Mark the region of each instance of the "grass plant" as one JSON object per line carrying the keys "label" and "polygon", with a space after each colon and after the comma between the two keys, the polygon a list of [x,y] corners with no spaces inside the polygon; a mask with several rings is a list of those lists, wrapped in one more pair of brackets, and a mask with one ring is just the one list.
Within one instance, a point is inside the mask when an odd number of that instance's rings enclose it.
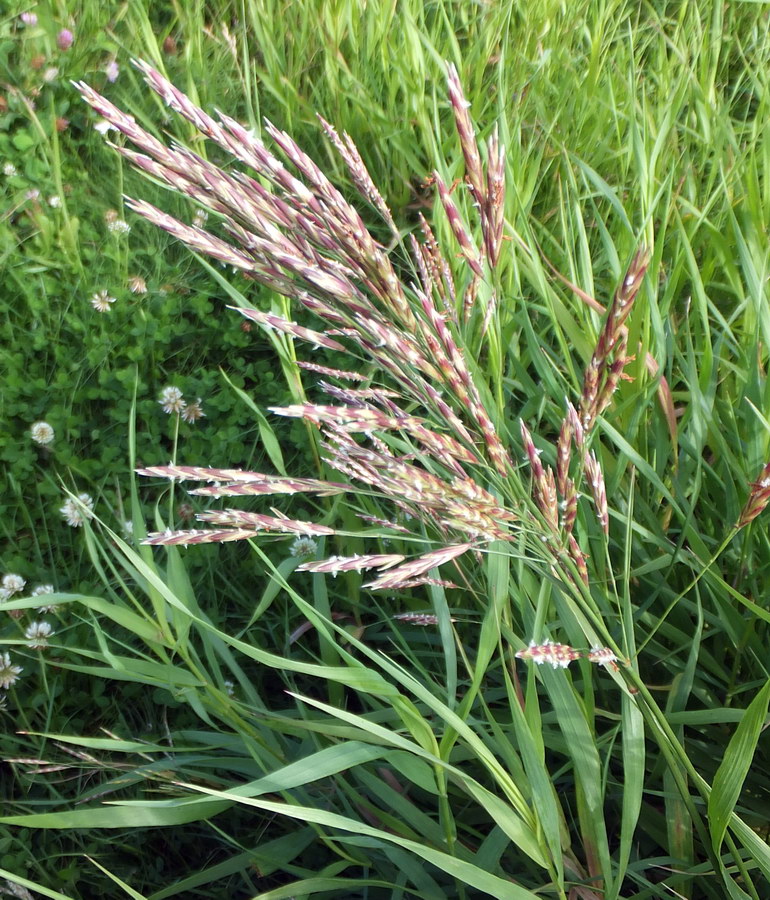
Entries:
{"label": "grass plant", "polygon": [[[767,15],[755,4],[397,4],[276,4],[246,0],[236,5],[39,6],[36,25],[6,19],[4,59],[18,61],[7,97],[7,190],[19,205],[33,178],[48,180],[63,206],[25,201],[2,227],[14,301],[6,328],[11,391],[3,414],[8,435],[47,417],[42,403],[24,413],[25,328],[83,334],[87,372],[65,399],[52,361],[34,370],[61,408],[51,449],[5,445],[8,572],[56,571],[59,591],[45,598],[53,635],[29,634],[42,600],[9,582],[0,676],[8,682],[1,876],[42,896],[241,897],[757,898],[770,890],[765,727],[770,696],[766,655],[767,377]],[[136,260],[153,260],[155,285],[179,264],[206,301],[178,298],[197,349],[176,349],[179,373],[226,370],[219,422],[184,423],[180,405],[154,427],[168,343],[98,374],[127,344],[150,348],[158,317],[172,331],[173,309],[131,300],[119,316],[90,309],[94,263],[125,283]],[[59,53],[58,71],[74,78],[120,153],[98,150],[90,114],[63,79],[45,83],[33,108],[36,56]],[[85,408],[92,390],[93,448],[60,437],[68,413]],[[108,236],[86,201],[103,189],[132,234]],[[50,526],[46,513],[67,471],[77,530]],[[108,483],[98,477],[105,426],[128,434]],[[275,352],[281,375],[262,381],[247,354]],[[118,411],[97,408],[121,384]],[[113,87],[104,73],[114,55],[121,71]],[[97,498],[93,512],[75,498],[88,488]],[[78,125],[56,131],[65,112]],[[75,38],[61,51],[61,27]]]}

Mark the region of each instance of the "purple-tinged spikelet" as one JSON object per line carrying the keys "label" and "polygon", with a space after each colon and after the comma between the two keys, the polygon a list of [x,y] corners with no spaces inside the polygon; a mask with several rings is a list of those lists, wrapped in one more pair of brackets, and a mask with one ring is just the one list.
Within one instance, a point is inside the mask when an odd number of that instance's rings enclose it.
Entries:
{"label": "purple-tinged spikelet", "polygon": [[770,461],[763,468],[757,481],[752,484],[749,496],[736,524],[736,528],[741,528],[748,524],[761,514],[770,501]]}
{"label": "purple-tinged spikelet", "polygon": [[567,668],[572,661],[580,658],[581,653],[568,645],[547,641],[542,644],[536,644],[533,640],[527,649],[516,652],[516,658],[532,661],[538,665],[550,664],[554,668]]}

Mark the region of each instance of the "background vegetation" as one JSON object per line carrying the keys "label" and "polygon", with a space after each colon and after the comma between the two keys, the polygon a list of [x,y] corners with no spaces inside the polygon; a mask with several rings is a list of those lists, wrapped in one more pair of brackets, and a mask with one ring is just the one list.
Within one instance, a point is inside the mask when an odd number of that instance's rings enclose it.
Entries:
{"label": "background vegetation", "polygon": [[[24,671],[5,697],[0,868],[13,883],[51,897],[532,897],[755,897],[768,896],[767,626],[768,541],[762,518],[735,534],[730,530],[768,456],[768,215],[770,22],[765,4],[732,2],[340,3],[62,2],[8,9],[0,21],[1,335],[0,423],[2,566],[26,580],[28,589],[5,602],[4,649]],[[304,424],[265,416],[266,407],[317,395],[315,379],[292,364],[312,351],[252,327],[224,307],[243,297],[258,309],[283,308],[271,292],[200,259],[123,207],[123,194],[142,197],[188,222],[194,206],[133,172],[104,143],[69,79],[89,82],[153,133],[204,149],[187,123],[167,111],[128,62],[146,58],[207,111],[222,110],[260,132],[264,116],[289,133],[351,198],[356,195],[345,168],[323,140],[316,113],[351,135],[405,235],[424,213],[447,248],[452,234],[426,177],[436,168],[449,185],[465,173],[447,94],[444,61],[455,62],[481,138],[498,122],[507,156],[506,240],[497,276],[502,378],[479,356],[480,372],[502,401],[502,429],[519,455],[518,419],[528,422],[547,460],[568,397],[576,397],[602,321],[584,297],[607,303],[642,241],[653,251],[644,289],[629,322],[630,374],[597,427],[612,523],[606,543],[589,508],[581,511],[594,595],[603,597],[603,627],[631,661],[633,691],[643,690],[645,717],[611,674],[582,662],[567,672],[529,669],[511,652],[542,636],[584,646],[576,605],[554,588],[528,545],[500,567],[484,562],[467,592],[425,587],[384,596],[366,591],[356,573],[335,580],[298,573],[287,540],[154,551],[137,543],[145,531],[181,526],[208,501],[132,478],[134,467],[169,462],[315,474],[315,444]],[[316,555],[363,552],[362,528],[338,499],[293,502],[296,518],[344,520],[348,536],[320,542]],[[30,649],[24,631],[40,617],[30,587],[54,585],[50,647]],[[206,417],[192,425],[164,413],[157,399],[168,384],[201,401]],[[71,528],[60,514],[68,490],[91,494],[101,527]],[[395,612],[426,610],[439,615],[439,627],[425,630],[391,619]],[[53,444],[35,445],[29,428],[42,419],[56,430]],[[103,289],[116,299],[108,314],[94,309],[89,299]],[[356,201],[378,239],[390,235],[363,201]],[[127,235],[109,230],[110,209],[132,227]],[[660,375],[666,377],[675,416],[660,403]],[[489,621],[502,629],[485,656]],[[131,293],[135,275],[148,292]]]}

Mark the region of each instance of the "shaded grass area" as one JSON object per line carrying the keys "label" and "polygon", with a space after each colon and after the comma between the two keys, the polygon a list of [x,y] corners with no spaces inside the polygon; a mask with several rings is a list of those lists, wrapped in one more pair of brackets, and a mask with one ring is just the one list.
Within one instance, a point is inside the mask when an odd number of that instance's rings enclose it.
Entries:
{"label": "shaded grass area", "polygon": [[[37,7],[38,25],[24,29],[13,15],[1,23],[5,129],[0,150],[18,172],[3,181],[9,213],[0,224],[5,277],[3,343],[8,378],[0,413],[4,435],[3,568],[72,593],[50,617],[58,634],[43,654],[25,648],[22,627],[34,617],[7,619],[4,638],[25,672],[8,696],[4,759],[37,758],[69,767],[53,773],[31,763],[7,763],[5,815],[60,815],[6,825],[0,868],[73,898],[118,892],[117,877],[142,896],[374,896],[495,896],[503,876],[559,896],[573,882],[620,897],[766,895],[767,747],[756,731],[765,720],[767,540],[761,519],[722,546],[767,455],[767,20],[754,4],[372,4],[244,4],[63,4]],[[61,479],[98,497],[97,514],[118,534],[122,518],[134,519],[136,533],[179,524],[180,487],[171,498],[130,480],[132,464],[187,463],[313,473],[315,464],[305,428],[261,421],[219,375],[220,366],[260,407],[318,397],[315,379],[293,369],[293,344],[242,331],[221,279],[156,229],[121,211],[123,191],[190,221],[189,204],[138,177],[105,149],[67,79],[91,82],[158,137],[172,137],[230,166],[144,88],[128,57],[143,56],[209,112],[218,107],[259,131],[263,115],[290,133],[353,198],[345,168],[323,142],[316,112],[352,136],[401,229],[414,231],[421,211],[447,248],[452,234],[426,177],[435,169],[450,186],[465,170],[445,91],[444,60],[455,62],[482,139],[498,121],[507,154],[506,247],[495,278],[499,304],[487,344],[466,335],[496,426],[515,449],[522,417],[550,464],[566,397],[576,397],[602,320],[587,300],[606,303],[641,241],[653,248],[646,286],[628,323],[633,359],[593,443],[606,477],[611,526],[605,542],[588,501],[580,508],[595,595],[604,627],[632,661],[671,730],[663,739],[613,680],[587,665],[534,678],[512,653],[545,633],[582,647],[586,640],[572,601],[552,585],[529,545],[468,568],[468,590],[417,589],[378,599],[352,574],[333,580],[296,573],[285,542],[152,552],[59,522]],[[326,554],[363,552],[363,534],[346,501],[299,501],[281,508],[301,519],[344,520],[347,535],[327,539]],[[176,431],[156,402],[161,387],[176,380],[190,399],[202,394],[208,419]],[[229,273],[227,281],[256,307],[285,312],[283,301]],[[428,631],[393,623],[394,610],[436,610],[441,628]],[[33,447],[25,432],[42,417],[58,432],[50,453]],[[120,294],[112,312],[99,316],[87,299],[104,285]],[[132,224],[126,238],[107,232],[103,213],[113,207]],[[740,794],[736,811],[749,828],[713,837]],[[533,841],[500,799],[534,815]],[[232,787],[281,773],[239,803]],[[461,185],[452,194],[466,222],[474,222],[470,197]],[[58,28],[71,27],[76,40],[66,54],[53,49]],[[147,280],[148,295],[132,296],[126,279],[136,272]],[[547,840],[562,846],[548,866],[537,862]],[[720,788],[709,810],[698,777]],[[673,420],[661,403],[660,374],[667,380]],[[389,241],[371,210],[364,213],[376,237]],[[112,85],[104,72],[114,55],[121,73]],[[409,273],[406,250],[395,247],[394,264]],[[103,807],[107,798],[138,801],[136,806]],[[742,786],[723,783],[729,771],[746,775]],[[23,729],[77,740],[11,734]],[[303,356],[338,366],[338,357]]]}

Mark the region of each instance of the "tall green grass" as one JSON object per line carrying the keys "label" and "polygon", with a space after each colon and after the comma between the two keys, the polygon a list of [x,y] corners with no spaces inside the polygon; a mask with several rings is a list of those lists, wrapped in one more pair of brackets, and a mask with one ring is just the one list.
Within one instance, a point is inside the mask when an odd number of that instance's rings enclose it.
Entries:
{"label": "tall green grass", "polygon": [[[768,20],[760,4],[433,4],[279,4],[247,3],[177,6],[66,4],[37,8],[50,47],[58,25],[76,28],[67,74],[96,83],[103,54],[117,51],[122,73],[108,95],[154,132],[193,142],[195,136],[147,93],[127,57],[146,57],[208,111],[218,107],[259,130],[263,114],[287,131],[354,197],[344,169],[322,141],[316,112],[350,134],[405,233],[423,210],[446,248],[452,235],[425,177],[435,168],[449,185],[464,172],[444,85],[444,60],[456,63],[482,139],[498,121],[507,153],[506,244],[496,278],[500,305],[483,343],[477,330],[463,336],[501,434],[518,448],[518,419],[526,421],[550,464],[566,396],[576,397],[602,321],[589,299],[607,304],[637,244],[653,248],[647,280],[627,326],[634,359],[592,443],[605,471],[611,532],[606,542],[586,500],[579,516],[592,573],[588,611],[552,579],[530,542],[485,554],[462,591],[434,587],[382,597],[364,590],[356,573],[334,579],[297,573],[286,542],[152,551],[118,535],[117,516],[75,534],[46,522],[67,465],[98,484],[103,432],[77,443],[37,502],[31,490],[46,460],[7,455],[6,569],[15,571],[31,547],[61,547],[34,557],[69,592],[57,595],[56,635],[48,651],[27,650],[18,620],[7,619],[4,642],[26,671],[10,693],[3,758],[45,761],[9,763],[0,868],[43,896],[392,897],[562,896],[763,898],[768,892],[766,749],[768,546],[761,518],[735,535],[731,529],[767,456],[767,137]],[[72,300],[92,266],[129,273],[132,259],[152,259],[161,285],[177,267],[212,299],[187,334],[194,351],[176,346],[175,369],[192,374],[205,354],[260,408],[315,395],[314,379],[293,366],[308,348],[277,341],[282,377],[271,391],[241,376],[249,350],[222,351],[223,300],[285,310],[283,301],[203,266],[139,220],[113,260],[93,251],[92,197],[100,192],[118,207],[121,189],[182,215],[184,204],[125,171],[90,133],[88,115],[63,79],[52,96],[76,125],[35,145],[36,170],[67,202],[28,230],[21,220],[6,220],[3,251],[15,298],[6,343],[10,379],[22,380],[24,334],[36,323],[85,335],[92,326]],[[157,405],[150,389],[133,402],[134,369],[121,381],[122,499],[137,536],[175,524],[169,497],[128,477],[135,464],[166,463],[174,444],[142,429],[140,411]],[[307,433],[252,412],[241,397],[255,459],[234,459],[216,433],[179,447],[180,463],[313,470]],[[513,651],[547,636],[584,648],[587,623],[602,630],[630,662],[614,678],[582,661],[565,673],[515,661]],[[331,498],[290,506],[292,515],[344,525],[344,537],[327,539],[318,556],[361,552],[384,532],[356,524],[346,500]],[[15,19],[4,21],[6,79],[31,88],[35,70],[8,66],[23,55]],[[396,610],[432,610],[439,626],[427,631],[391,619]],[[136,346],[152,348],[153,308],[126,316],[142,322]],[[42,367],[39,385],[69,403],[53,369]],[[452,194],[469,224],[474,212],[461,186]],[[82,385],[94,387],[101,358],[96,348]],[[19,436],[19,406],[6,414],[6,433]],[[11,599],[6,611],[34,609],[40,600]],[[123,340],[106,322],[104,347]],[[386,553],[404,546],[390,533]]]}

